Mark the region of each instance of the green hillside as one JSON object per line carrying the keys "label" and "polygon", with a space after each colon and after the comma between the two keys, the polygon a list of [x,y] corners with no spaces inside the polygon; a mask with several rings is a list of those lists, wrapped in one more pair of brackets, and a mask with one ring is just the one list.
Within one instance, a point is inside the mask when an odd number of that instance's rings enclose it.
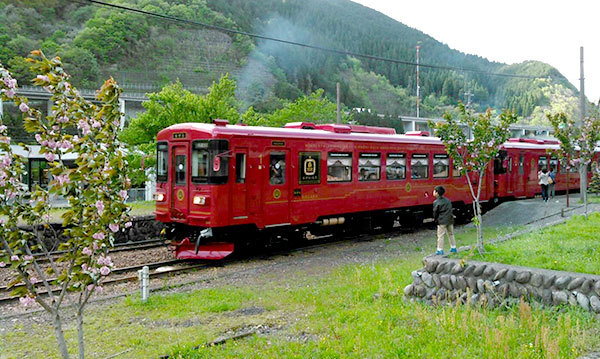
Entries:
{"label": "green hillside", "polygon": [[[52,0],[2,0],[0,6],[0,61],[17,74],[22,85],[30,78],[24,58],[31,49],[42,48],[47,55],[60,54],[78,86],[94,88],[107,76],[114,76],[126,90],[142,92],[157,91],[161,86],[179,79],[187,89],[202,93],[225,72],[237,80],[237,96],[243,109],[252,106],[258,112],[270,112],[282,108],[286,102],[322,88],[328,98],[335,99],[335,82],[341,82],[343,102],[346,108],[368,108],[381,114],[415,115],[416,73],[414,66],[352,57],[217,31],[95,5],[84,5],[86,1]],[[408,27],[380,13],[347,0],[111,0],[107,2],[175,17],[297,42],[411,62],[415,61],[415,44],[421,44],[421,64],[472,69],[481,72],[469,72],[422,67],[420,76],[422,100],[421,116],[437,117],[460,100],[465,101],[465,92],[471,92],[474,107],[480,111],[488,107],[515,109],[526,122],[544,124],[544,111],[562,109],[574,114],[576,110],[576,90],[557,70],[546,64],[532,61],[513,65],[501,64],[454,50],[418,30]],[[539,80],[493,76],[484,73],[498,73],[537,76]]]}

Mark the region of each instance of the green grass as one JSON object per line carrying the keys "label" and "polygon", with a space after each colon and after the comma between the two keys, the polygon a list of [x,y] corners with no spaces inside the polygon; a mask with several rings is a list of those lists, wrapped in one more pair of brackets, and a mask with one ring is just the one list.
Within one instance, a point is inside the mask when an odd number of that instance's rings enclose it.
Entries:
{"label": "green grass", "polygon": [[600,261],[598,260],[600,251],[600,242],[598,238],[600,226],[600,213],[591,213],[587,219],[582,216],[576,216],[565,223],[527,234],[496,245],[485,245],[486,251],[482,256],[475,252],[471,259],[478,260],[564,271],[587,273],[600,275]]}
{"label": "green grass", "polygon": [[[102,358],[131,348],[123,357],[148,358],[172,353],[175,358],[490,358],[572,358],[600,345],[600,325],[591,314],[573,307],[543,309],[526,305],[491,310],[459,306],[433,307],[405,300],[402,289],[411,282],[411,271],[422,267],[422,257],[435,248],[435,234],[431,230],[431,238],[411,243],[395,240],[383,241],[386,250],[400,252],[399,258],[384,260],[371,264],[349,265],[318,276],[301,272],[285,275],[284,279],[275,271],[260,283],[198,290],[189,293],[153,295],[148,303],[141,303],[135,298],[128,298],[110,306],[88,308],[85,321],[88,358]],[[7,328],[0,337],[0,352],[7,357],[58,357],[50,326],[36,324],[26,328],[16,324],[14,328]],[[268,334],[256,335],[215,347],[203,347],[196,351],[192,347],[210,342],[225,332],[260,324],[274,329]],[[469,229],[457,235],[460,246],[474,241],[474,229]],[[76,339],[75,327],[68,325],[67,338],[74,349]],[[244,316],[240,310],[250,307],[264,308],[264,312]]]}

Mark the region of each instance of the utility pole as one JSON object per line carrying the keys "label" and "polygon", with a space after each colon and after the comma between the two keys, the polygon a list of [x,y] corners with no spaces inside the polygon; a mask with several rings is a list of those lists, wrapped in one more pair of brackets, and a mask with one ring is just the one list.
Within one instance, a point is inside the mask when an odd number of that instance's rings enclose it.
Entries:
{"label": "utility pole", "polygon": [[420,116],[419,110],[420,100],[420,94],[419,73],[419,53],[420,45],[417,45],[416,48],[416,80],[417,84],[416,89],[416,98],[417,96],[416,103],[416,117],[419,118]]}
{"label": "utility pole", "polygon": [[340,99],[341,95],[340,84],[338,81],[336,84],[336,88],[337,106],[337,124],[341,124],[341,106]]}
{"label": "utility pole", "polygon": [[[583,123],[585,116],[585,102],[584,79],[584,49],[582,45],[580,48],[580,115],[579,124],[580,128],[583,128]],[[583,201],[587,206],[587,165],[583,163],[580,163],[580,196]]]}
{"label": "utility pole", "polygon": [[474,94],[469,91],[470,92],[465,92],[464,94],[467,98],[466,108],[469,109],[470,109],[471,105],[471,96]]}

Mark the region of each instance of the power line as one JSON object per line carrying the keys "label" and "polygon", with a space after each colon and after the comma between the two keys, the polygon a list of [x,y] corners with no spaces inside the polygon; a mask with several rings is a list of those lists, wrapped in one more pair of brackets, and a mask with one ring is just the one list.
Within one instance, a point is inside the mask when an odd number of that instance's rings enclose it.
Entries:
{"label": "power line", "polygon": [[[341,50],[329,48],[266,36],[209,24],[142,10],[96,0],[69,0],[72,2],[87,5],[91,4],[99,6],[104,6],[154,17],[174,22],[195,25],[205,28],[233,34],[243,35],[259,39],[277,42],[312,49],[343,55],[398,64],[417,66],[417,63],[384,57],[359,53],[345,50]],[[449,66],[432,65],[419,63],[420,67],[445,70],[468,72],[501,77],[531,79],[540,79],[545,77],[499,73],[489,72],[481,70]]]}

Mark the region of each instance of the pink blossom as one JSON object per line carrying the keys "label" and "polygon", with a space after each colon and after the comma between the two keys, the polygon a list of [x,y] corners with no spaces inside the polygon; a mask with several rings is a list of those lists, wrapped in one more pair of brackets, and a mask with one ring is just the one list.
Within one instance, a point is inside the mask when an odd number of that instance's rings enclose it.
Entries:
{"label": "pink blossom", "polygon": [[12,79],[9,77],[8,77],[4,79],[4,83],[7,87],[11,89],[15,87],[17,82],[17,80],[16,79]]}
{"label": "pink blossom", "polygon": [[64,82],[64,87],[66,92],[68,92],[70,89],[71,88],[69,83],[68,82]]}
{"label": "pink blossom", "polygon": [[78,143],[76,142],[79,142],[80,139],[79,138],[76,134],[74,137],[73,135],[72,142]]}
{"label": "pink blossom", "polygon": [[42,138],[40,134],[39,133],[35,135],[35,138],[38,143],[41,143],[42,142]]}
{"label": "pink blossom", "polygon": [[61,148],[66,150],[71,149],[74,147],[72,143],[69,141],[68,140],[64,140],[60,145]]}
{"label": "pink blossom", "polygon": [[0,138],[0,142],[8,144],[10,144],[11,139],[9,138],[11,137],[6,136],[2,136],[4,137]]}
{"label": "pink blossom", "polygon": [[128,192],[125,190],[121,190],[120,189],[119,194],[122,199],[122,200],[126,200],[128,197]]}
{"label": "pink blossom", "polygon": [[90,256],[92,255],[92,251],[89,247],[85,247],[82,251],[82,254],[85,255]]}
{"label": "pink blossom", "polygon": [[92,237],[97,240],[103,240],[105,238],[105,234],[102,232],[99,232],[95,233]]}
{"label": "pink blossom", "polygon": [[132,226],[132,222],[129,221],[125,223],[125,228],[130,228]]}
{"label": "pink blossom", "polygon": [[89,268],[87,264],[85,263],[83,263],[81,267],[83,271],[88,271]]}
{"label": "pink blossom", "polygon": [[101,123],[99,121],[93,120],[92,123],[92,127],[95,128],[99,128],[101,127]]}
{"label": "pink blossom", "polygon": [[96,201],[95,205],[98,211],[99,215],[103,215],[102,214],[105,208],[104,202],[99,200],[97,201]]}
{"label": "pink blossom", "polygon": [[12,162],[12,158],[10,157],[11,156],[7,154],[3,156],[2,156],[0,160],[0,163],[2,167],[9,167]]}
{"label": "pink blossom", "polygon": [[48,145],[48,141],[47,140],[43,140],[39,143],[43,146],[47,146]]}
{"label": "pink blossom", "polygon": [[16,93],[14,89],[9,89],[9,90],[5,92],[6,96],[11,99],[13,98]]}
{"label": "pink blossom", "polygon": [[94,289],[95,285],[96,284],[91,283],[93,284],[89,284],[87,287],[88,292],[90,292]]}
{"label": "pink blossom", "polygon": [[103,288],[101,286],[97,286],[96,285],[95,290],[98,294],[102,293]]}
{"label": "pink blossom", "polygon": [[109,227],[111,231],[115,233],[118,232],[119,228],[119,225],[117,224],[109,224]]}
{"label": "pink blossom", "polygon": [[33,256],[31,255],[26,255],[22,258],[26,261],[30,261],[33,260]]}
{"label": "pink blossom", "polygon": [[34,303],[35,301],[35,299],[29,296],[25,296],[20,298],[19,297],[20,304],[24,306],[28,306]]}
{"label": "pink blossom", "polygon": [[98,250],[99,248],[99,246],[97,242],[95,240],[92,244],[92,246],[94,250]]}
{"label": "pink blossom", "polygon": [[50,81],[49,77],[45,75],[37,75],[36,79],[43,81],[48,82]]}
{"label": "pink blossom", "polygon": [[102,266],[100,269],[100,274],[105,276],[109,274],[111,269],[106,266]]}
{"label": "pink blossom", "polygon": [[19,257],[16,255],[12,255],[10,258],[11,261],[16,262],[14,261],[19,261]]}
{"label": "pink blossom", "polygon": [[57,120],[58,123],[65,123],[69,121],[69,118],[66,116],[60,116],[62,117],[58,117]]}
{"label": "pink blossom", "polygon": [[57,142],[53,140],[49,140],[47,146],[48,147],[51,149],[56,149],[58,147],[58,143]]}
{"label": "pink blossom", "polygon": [[6,263],[4,261],[0,261],[0,268],[2,268],[6,266]]}
{"label": "pink blossom", "polygon": [[60,130],[60,126],[56,125],[53,125],[52,127],[53,131],[58,131]]}
{"label": "pink blossom", "polygon": [[82,133],[84,136],[91,132],[90,129],[90,127],[86,120],[82,119],[78,121],[78,127],[82,132]]}
{"label": "pink blossom", "polygon": [[31,276],[29,279],[29,280],[32,285],[34,285],[40,281],[36,278],[37,277]]}
{"label": "pink blossom", "polygon": [[70,179],[68,174],[62,174],[57,176],[56,175],[56,179],[59,185],[61,186],[67,183],[70,183]]}
{"label": "pink blossom", "polygon": [[0,125],[0,132],[3,132],[7,130],[7,126],[3,125]]}
{"label": "pink blossom", "polygon": [[19,106],[20,111],[24,113],[29,111],[29,107],[26,103],[22,102]]}
{"label": "pink blossom", "polygon": [[56,158],[56,155],[54,153],[50,152],[46,152],[44,155],[45,159],[49,162],[53,162]]}
{"label": "pink blossom", "polygon": [[7,194],[8,198],[10,199],[14,199],[17,195],[17,193],[12,191],[8,191]]}

